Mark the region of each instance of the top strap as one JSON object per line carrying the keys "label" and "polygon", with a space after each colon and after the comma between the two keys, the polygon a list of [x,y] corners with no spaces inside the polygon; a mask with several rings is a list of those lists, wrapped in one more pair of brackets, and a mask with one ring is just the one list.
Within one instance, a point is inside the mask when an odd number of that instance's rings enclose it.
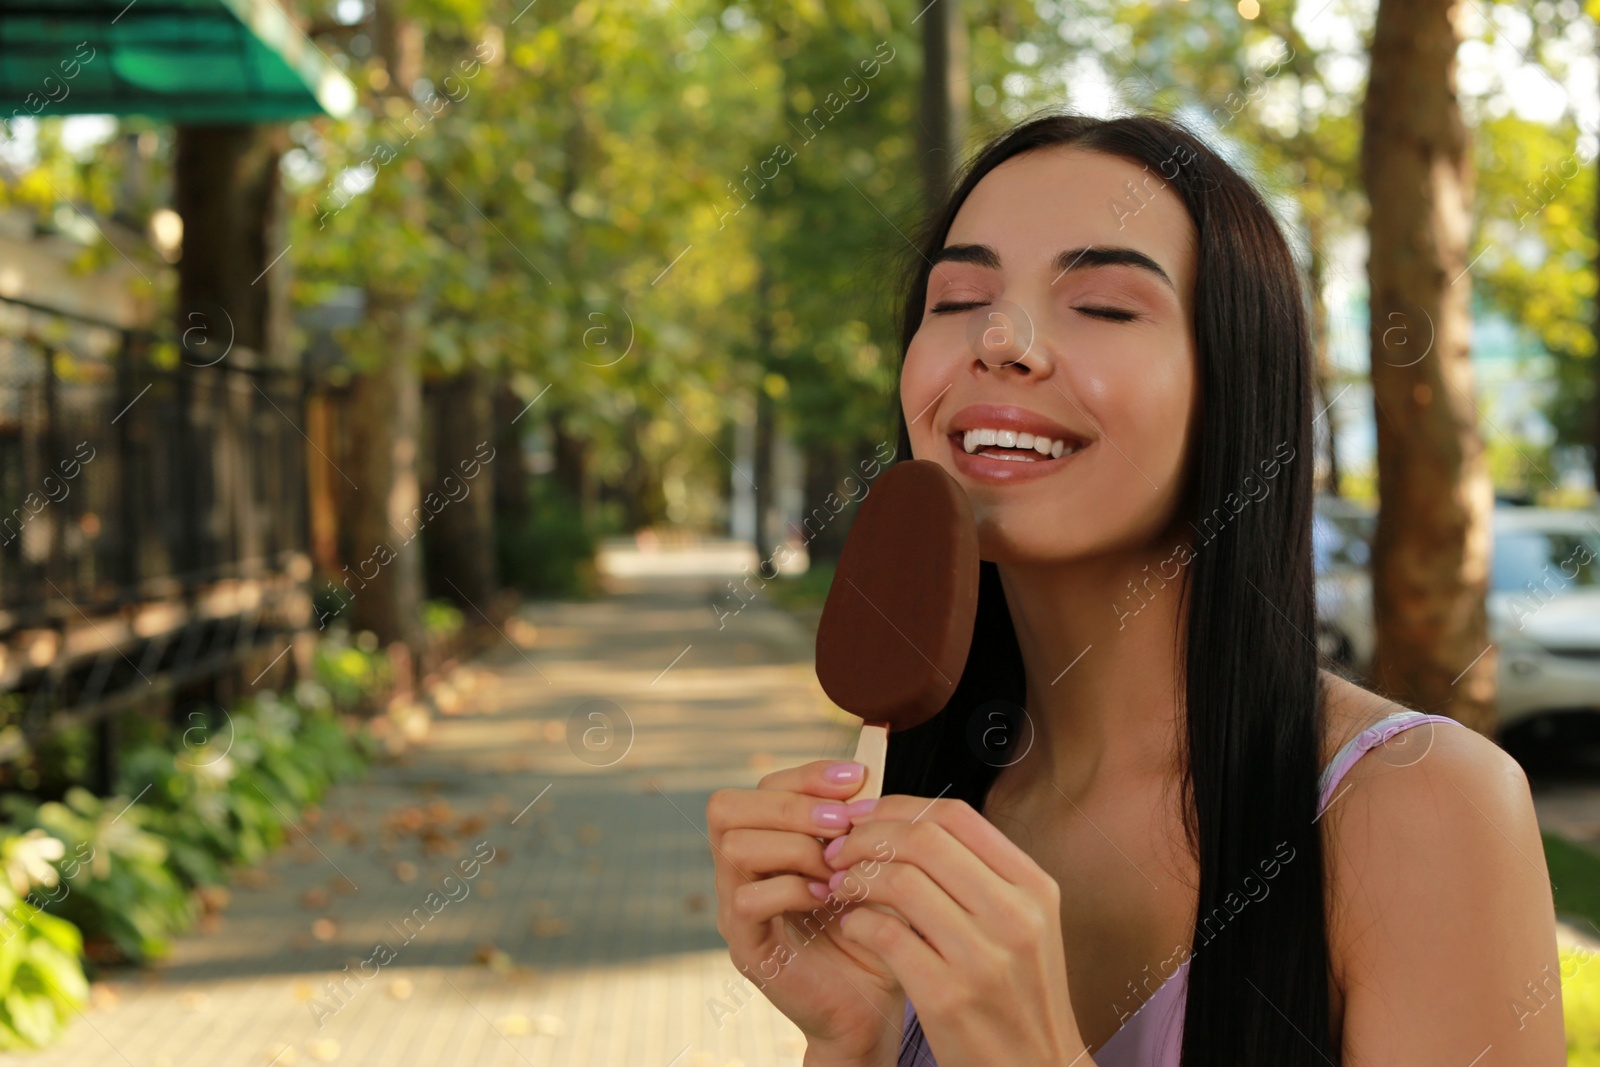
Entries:
{"label": "top strap", "polygon": [[1444,716],[1406,709],[1380,719],[1347,741],[1335,755],[1320,776],[1318,813],[1319,817],[1330,801],[1334,791],[1343,777],[1361,756],[1371,749],[1385,742],[1395,734],[1427,722],[1450,723],[1460,725],[1457,720]]}

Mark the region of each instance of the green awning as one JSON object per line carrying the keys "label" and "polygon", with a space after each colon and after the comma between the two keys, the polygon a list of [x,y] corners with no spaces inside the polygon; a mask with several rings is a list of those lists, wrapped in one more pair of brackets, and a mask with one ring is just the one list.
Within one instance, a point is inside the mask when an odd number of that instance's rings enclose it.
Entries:
{"label": "green awning", "polygon": [[174,123],[262,123],[326,113],[338,116],[351,110],[357,97],[353,86],[272,0],[0,0],[0,118],[78,114],[143,115]]}

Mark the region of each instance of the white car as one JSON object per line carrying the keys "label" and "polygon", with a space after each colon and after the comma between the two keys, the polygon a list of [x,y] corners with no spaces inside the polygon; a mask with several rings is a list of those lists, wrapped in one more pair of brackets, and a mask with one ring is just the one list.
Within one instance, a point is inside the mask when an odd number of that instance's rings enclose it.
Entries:
{"label": "white car", "polygon": [[1499,705],[1501,727],[1541,712],[1600,711],[1600,513],[1526,508],[1502,508],[1495,512],[1494,543],[1488,604],[1492,636],[1500,651]]}
{"label": "white car", "polygon": [[[1600,512],[1499,506],[1494,511],[1491,573],[1487,604],[1491,639],[1499,649],[1499,721],[1502,728],[1548,713],[1600,712]],[[1360,677],[1369,670],[1375,646],[1369,574],[1366,567],[1374,518],[1370,511],[1344,501],[1319,499],[1313,533],[1317,564],[1318,640],[1323,651]]]}
{"label": "white car", "polygon": [[1370,508],[1336,497],[1318,497],[1313,516],[1313,547],[1316,577],[1317,637],[1319,649],[1331,660],[1360,675],[1370,664],[1375,646],[1368,566],[1375,516]]}

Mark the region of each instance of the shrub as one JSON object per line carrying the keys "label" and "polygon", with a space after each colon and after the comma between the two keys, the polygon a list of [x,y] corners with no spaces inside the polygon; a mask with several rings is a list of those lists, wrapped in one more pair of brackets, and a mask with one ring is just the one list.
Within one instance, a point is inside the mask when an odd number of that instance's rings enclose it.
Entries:
{"label": "shrub", "polygon": [[79,930],[66,920],[45,913],[33,902],[33,890],[59,888],[61,880],[54,864],[65,857],[63,843],[38,828],[27,832],[0,839],[0,915],[0,1021],[0,1050],[43,1046],[54,1040],[74,1012],[81,1011],[87,1003],[88,987],[80,962],[83,946]]}

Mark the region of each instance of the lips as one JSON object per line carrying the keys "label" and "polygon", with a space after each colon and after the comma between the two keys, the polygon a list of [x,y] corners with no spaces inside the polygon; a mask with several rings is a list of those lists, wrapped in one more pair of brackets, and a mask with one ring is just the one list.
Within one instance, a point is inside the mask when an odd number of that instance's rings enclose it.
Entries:
{"label": "lips", "polygon": [[1073,458],[1093,443],[1091,439],[1054,420],[1027,409],[1006,405],[971,405],[957,412],[946,431],[958,470],[980,481],[1002,483],[1042,476],[1062,468]]}
{"label": "lips", "polygon": [[1011,405],[976,404],[959,409],[951,419],[946,432],[952,434],[963,434],[970,429],[985,429],[1004,430],[1019,434],[1028,433],[1036,438],[1040,436],[1080,446],[1089,443],[1089,438],[1057,421],[1031,410]]}

